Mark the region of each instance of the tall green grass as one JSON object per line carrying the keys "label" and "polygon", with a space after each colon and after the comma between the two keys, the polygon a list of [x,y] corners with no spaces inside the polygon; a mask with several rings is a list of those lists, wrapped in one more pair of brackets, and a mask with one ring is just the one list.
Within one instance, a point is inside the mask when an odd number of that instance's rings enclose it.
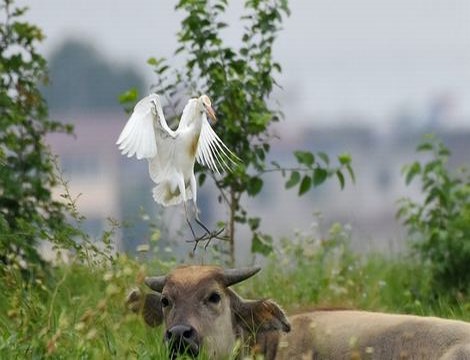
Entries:
{"label": "tall green grass", "polygon": [[[123,304],[130,288],[138,287],[146,291],[143,280],[146,275],[166,272],[174,264],[155,261],[147,264],[133,260],[125,256],[119,256],[115,262],[89,266],[81,263],[61,264],[51,269],[49,273],[38,274],[34,278],[25,274],[25,264],[19,264],[13,261],[0,270],[0,359],[164,359],[168,355],[162,341],[161,329],[149,329],[138,316],[130,313]],[[310,235],[283,242],[267,260],[261,273],[236,287],[237,291],[246,298],[272,298],[291,313],[320,308],[351,308],[425,315],[431,315],[470,320],[470,300],[463,298],[455,299],[443,294],[438,294],[429,287],[429,274],[426,268],[409,258],[403,257],[388,258],[382,255],[359,256],[349,249],[347,232],[340,226],[334,226],[322,240]]]}

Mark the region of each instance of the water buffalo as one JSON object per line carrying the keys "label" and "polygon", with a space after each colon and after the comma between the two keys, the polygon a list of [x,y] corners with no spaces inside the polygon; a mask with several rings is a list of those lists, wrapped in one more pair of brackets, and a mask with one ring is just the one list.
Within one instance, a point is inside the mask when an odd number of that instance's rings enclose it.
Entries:
{"label": "water buffalo", "polygon": [[470,323],[436,318],[355,311],[316,311],[295,315],[289,318],[276,303],[268,299],[256,300],[244,300],[228,287],[255,275],[260,268],[231,269],[227,270],[214,266],[183,266],[175,269],[167,275],[147,278],[145,283],[154,291],[143,294],[135,289],[128,295],[127,304],[132,311],[141,313],[146,323],[151,326],[157,326],[164,322],[165,329],[164,338],[169,343],[171,357],[176,358],[178,354],[185,353],[197,358],[202,349],[212,359],[233,358],[236,347],[240,357],[261,355],[263,359],[313,359],[417,359],[430,360],[434,359],[453,360],[470,359]]}

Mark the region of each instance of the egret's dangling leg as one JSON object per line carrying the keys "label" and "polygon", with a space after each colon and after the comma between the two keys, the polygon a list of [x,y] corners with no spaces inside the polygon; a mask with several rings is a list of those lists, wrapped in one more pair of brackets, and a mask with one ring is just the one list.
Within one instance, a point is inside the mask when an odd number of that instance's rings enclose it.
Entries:
{"label": "egret's dangling leg", "polygon": [[196,223],[206,231],[207,235],[210,235],[211,233],[207,227],[200,221],[199,217],[199,213],[197,205],[197,192],[196,181],[194,172],[190,178],[190,187],[192,194],[193,201],[195,214],[195,219]]}
{"label": "egret's dangling leg", "polygon": [[206,231],[207,235],[210,235],[212,232],[208,230],[208,229],[201,221],[198,216],[198,210],[196,206],[195,209],[195,219],[196,223]]}
{"label": "egret's dangling leg", "polygon": [[[193,251],[195,251],[196,248],[200,241],[203,241],[210,237],[210,232],[203,224],[202,226],[205,230],[206,232],[207,233],[199,237],[197,237],[195,232],[191,224],[188,210],[187,205],[187,200],[186,189],[184,179],[181,175],[178,179],[177,185],[183,200],[183,202],[185,213],[185,219],[192,233],[195,244]],[[200,226],[202,223],[197,222]],[[194,197],[194,192],[193,195]]]}
{"label": "egret's dangling leg", "polygon": [[190,229],[194,239],[195,239],[196,242],[196,236],[192,226],[188,217],[188,212],[186,204],[186,202],[183,202],[184,206],[185,214],[185,219]]}
{"label": "egret's dangling leg", "polygon": [[199,211],[197,205],[197,194],[196,181],[194,173],[193,173],[190,179],[190,187],[192,192],[193,202],[195,214],[195,219],[196,223],[206,231],[206,234],[201,237],[196,243],[194,249],[196,248],[199,241],[207,241],[204,247],[206,249],[210,242],[214,238],[219,238],[219,235],[223,232],[224,228],[211,232],[202,222],[199,218]]}
{"label": "egret's dangling leg", "polygon": [[184,179],[181,175],[178,179],[177,185],[183,200],[184,209],[185,213],[185,219],[190,229],[194,239],[196,240],[197,238],[194,230],[189,219],[187,205],[186,206],[187,199],[184,181]]}

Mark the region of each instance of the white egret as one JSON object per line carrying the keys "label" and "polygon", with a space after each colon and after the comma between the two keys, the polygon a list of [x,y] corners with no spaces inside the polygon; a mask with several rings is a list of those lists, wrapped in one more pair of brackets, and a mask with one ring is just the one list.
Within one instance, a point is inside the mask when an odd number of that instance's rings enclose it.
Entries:
{"label": "white egret", "polygon": [[[209,98],[205,95],[190,99],[184,108],[180,121],[176,130],[172,130],[167,124],[163,112],[159,96],[155,94],[151,94],[137,103],[132,114],[116,142],[123,155],[130,157],[135,156],[139,159],[148,159],[150,176],[156,185],[153,190],[153,197],[156,202],[165,206],[177,205],[183,202],[185,210],[185,216],[197,245],[200,240],[210,239],[219,235],[220,231],[211,233],[199,219],[197,204],[197,189],[194,168],[195,160],[219,174],[220,170],[229,170],[239,159],[222,141],[212,129],[209,118],[213,124],[217,120]],[[197,238],[189,220],[186,202],[191,199],[193,200],[196,222],[207,232],[204,236]]]}

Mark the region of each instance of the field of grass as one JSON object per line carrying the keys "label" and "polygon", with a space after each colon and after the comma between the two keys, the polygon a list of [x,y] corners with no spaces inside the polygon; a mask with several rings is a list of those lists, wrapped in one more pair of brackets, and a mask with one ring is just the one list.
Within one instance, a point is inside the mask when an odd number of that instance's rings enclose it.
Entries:
{"label": "field of grass", "polygon": [[[31,276],[22,266],[14,261],[0,270],[0,359],[155,359],[166,358],[166,351],[162,343],[160,330],[148,328],[139,317],[129,312],[124,305],[124,300],[130,288],[139,287],[144,289],[143,280],[146,275],[165,273],[174,264],[155,261],[145,264],[120,255],[114,262],[90,265],[75,263],[56,266],[47,274]],[[426,269],[411,259],[404,257],[389,258],[379,255],[360,256],[350,251],[342,236],[342,231],[339,226],[326,240],[318,241],[312,238],[296,239],[295,245],[287,241],[268,259],[260,274],[235,287],[237,291],[246,298],[269,297],[280,303],[290,314],[314,308],[354,308],[380,311],[434,315],[470,321],[470,299],[458,299],[435,294],[430,287]]]}

